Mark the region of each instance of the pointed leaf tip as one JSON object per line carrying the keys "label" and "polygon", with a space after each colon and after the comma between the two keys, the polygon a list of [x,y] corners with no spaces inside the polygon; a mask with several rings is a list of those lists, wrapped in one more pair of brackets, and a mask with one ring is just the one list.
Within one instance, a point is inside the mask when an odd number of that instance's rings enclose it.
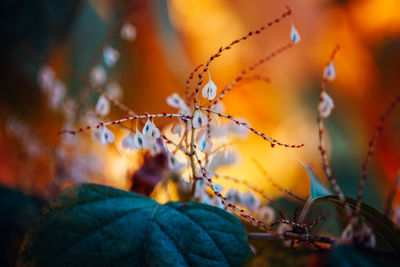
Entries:
{"label": "pointed leaf tip", "polygon": [[324,186],[320,181],[320,180],[313,170],[308,164],[304,163],[302,163],[302,164],[306,171],[308,175],[308,177],[310,181],[310,196],[309,201],[310,201],[314,199],[327,196],[332,194],[329,189]]}

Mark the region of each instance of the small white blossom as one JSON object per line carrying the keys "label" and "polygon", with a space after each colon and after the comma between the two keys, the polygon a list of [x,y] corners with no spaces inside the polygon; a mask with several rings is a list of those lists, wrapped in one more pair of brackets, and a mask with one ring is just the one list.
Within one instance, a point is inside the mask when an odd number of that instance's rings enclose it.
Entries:
{"label": "small white blossom", "polygon": [[217,102],[219,103],[215,104],[213,110],[219,113],[223,113],[225,110],[225,108],[223,104],[221,103],[223,102]]}
{"label": "small white blossom", "polygon": [[166,100],[167,104],[173,107],[178,109],[182,109],[186,105],[184,101],[177,93],[173,93],[172,95],[168,96]]}
{"label": "small white blossom", "polygon": [[293,43],[295,43],[295,44],[300,42],[301,38],[297,30],[294,26],[293,24],[292,24],[290,36]]}
{"label": "small white blossom", "polygon": [[254,212],[258,210],[261,205],[261,203],[259,199],[253,194],[249,191],[248,190],[244,196],[244,205],[247,207],[250,212]]}
{"label": "small white blossom", "polygon": [[132,41],[135,40],[137,34],[137,30],[136,30],[135,26],[130,23],[126,23],[122,26],[121,31],[121,38],[122,38],[128,41]]}
{"label": "small white blossom", "polygon": [[38,73],[38,83],[40,88],[44,91],[46,91],[53,86],[54,80],[55,82],[54,72],[52,68],[49,66],[45,65],[41,67]]}
{"label": "small white blossom", "polygon": [[182,128],[183,130],[182,124],[180,122],[176,122],[172,127],[171,129],[171,133],[174,134],[178,135],[180,138],[182,134]]}
{"label": "small white blossom", "polygon": [[216,97],[217,86],[215,84],[211,79],[210,72],[209,75],[209,82],[203,87],[202,92],[202,96],[207,99],[211,101],[212,100]]}
{"label": "small white blossom", "polygon": [[179,111],[179,113],[183,114],[184,115],[189,116],[191,112],[190,108],[186,105],[182,107]]}
{"label": "small white blossom", "polygon": [[63,101],[66,94],[66,90],[65,86],[60,80],[56,79],[53,84],[53,85],[49,90],[48,92],[49,96],[49,106],[54,110],[55,110],[59,109],[62,101]]}
{"label": "small white blossom", "polygon": [[156,139],[160,138],[161,135],[159,130],[155,125],[149,118],[145,125],[143,129],[143,133],[144,135],[152,137]]}
{"label": "small white blossom", "polygon": [[185,165],[177,160],[176,158],[172,153],[168,153],[168,165],[170,170],[176,173],[178,173]]}
{"label": "small white blossom", "polygon": [[92,81],[95,85],[100,86],[104,84],[107,78],[107,76],[106,72],[103,67],[99,66],[93,68],[90,75],[91,79],[91,83]]}
{"label": "small white blossom", "polygon": [[265,224],[269,225],[275,221],[275,213],[274,209],[268,206],[262,206],[258,211],[259,217]]}
{"label": "small white blossom", "polygon": [[122,98],[123,92],[121,86],[116,82],[112,82],[108,84],[105,89],[109,97],[116,100],[120,100]]}
{"label": "small white blossom", "polygon": [[323,73],[323,77],[328,80],[331,81],[333,81],[336,77],[336,69],[333,63],[334,62],[330,62],[325,68]]}
{"label": "small white blossom", "polygon": [[220,185],[216,183],[213,183],[214,190],[219,193],[221,193],[222,192],[224,188]]}
{"label": "small white blossom", "polygon": [[201,111],[197,110],[194,115],[193,120],[193,127],[196,129],[201,127],[205,127],[207,124],[207,116],[202,113]]}
{"label": "small white blossom", "polygon": [[115,49],[112,47],[110,46],[104,49],[104,51],[103,56],[105,64],[109,67],[113,67],[119,58],[119,52]]}
{"label": "small white blossom", "polygon": [[155,155],[161,152],[162,151],[160,146],[158,142],[154,139],[150,139],[146,140],[148,141],[150,152],[151,155]]}
{"label": "small white blossom", "polygon": [[211,199],[211,203],[209,204],[215,207],[217,207],[221,209],[225,209],[225,205],[222,203],[221,199],[215,196],[212,198]]}
{"label": "small white blossom", "polygon": [[231,189],[230,188],[226,194],[226,198],[229,199],[227,200],[237,205],[243,205],[244,199],[240,191],[235,190]]}
{"label": "small white blossom", "polygon": [[205,131],[201,131],[203,132],[200,132],[197,138],[197,148],[201,151],[205,153],[209,153],[210,152],[212,147],[212,143],[210,139],[209,137],[208,139],[207,132]]}
{"label": "small white blossom", "polygon": [[[249,134],[249,130],[244,126],[239,124],[237,124],[234,122],[230,122],[229,127],[229,131],[237,135],[241,138],[243,139],[247,138]],[[238,119],[243,122],[245,122],[249,127],[249,124],[247,120],[245,119]]]}
{"label": "small white blossom", "polygon": [[200,201],[205,204],[210,205],[212,204],[210,196],[206,193],[204,193],[201,197]]}
{"label": "small white blossom", "polygon": [[71,99],[67,99],[64,104],[63,107],[63,113],[66,119],[66,121],[69,121],[73,119],[77,112],[77,107],[76,103],[72,100]]}
{"label": "small white blossom", "polygon": [[146,138],[144,134],[143,134],[138,130],[136,130],[136,132],[134,136],[134,143],[136,147],[138,150],[145,149],[149,148],[148,140]]}
{"label": "small white blossom", "polygon": [[102,126],[93,131],[93,139],[100,142],[102,145],[106,145],[108,143],[112,143],[115,141],[115,137],[113,133],[105,126]]}
{"label": "small white blossom", "polygon": [[95,113],[95,112],[91,110],[87,110],[80,118],[84,124],[89,124],[89,125],[93,124],[97,124],[98,122],[98,117]]}
{"label": "small white blossom", "polygon": [[103,117],[109,114],[110,110],[110,104],[108,100],[104,95],[100,96],[98,100],[96,105],[95,112],[99,115]]}
{"label": "small white blossom", "polygon": [[131,149],[131,150],[136,148],[135,144],[134,135],[133,137],[132,133],[130,133],[123,139],[122,143],[122,147],[126,149]]}
{"label": "small white blossom", "polygon": [[334,107],[334,103],[331,97],[325,92],[323,92],[322,97],[322,101],[319,107],[319,111],[321,115],[323,118],[327,118],[331,113],[331,112]]}

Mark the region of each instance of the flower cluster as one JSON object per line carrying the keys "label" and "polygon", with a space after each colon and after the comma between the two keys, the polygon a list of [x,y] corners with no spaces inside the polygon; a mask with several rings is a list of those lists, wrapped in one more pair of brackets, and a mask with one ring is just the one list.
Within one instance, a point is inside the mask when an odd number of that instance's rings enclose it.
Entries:
{"label": "flower cluster", "polygon": [[[179,177],[178,186],[181,191],[185,189],[192,199],[217,206],[237,213],[244,218],[262,228],[272,230],[268,225],[275,219],[275,214],[272,208],[262,203],[255,193],[248,191],[244,193],[236,190],[225,190],[212,179],[218,177],[217,171],[219,167],[234,164],[238,159],[238,153],[228,146],[235,139],[244,139],[250,131],[271,144],[271,147],[278,146],[293,148],[298,148],[304,145],[292,145],[281,142],[251,127],[247,121],[223,113],[224,109],[222,102],[224,95],[242,82],[257,80],[270,80],[259,76],[245,77],[248,73],[282,53],[291,48],[300,41],[300,35],[292,24],[290,35],[290,42],[278,48],[241,72],[230,85],[220,91],[211,78],[210,67],[211,63],[236,44],[260,33],[292,14],[288,7],[286,12],[276,19],[221,48],[209,58],[206,64],[199,65],[191,74],[188,80],[184,96],[174,93],[167,97],[166,101],[168,105],[176,109],[177,113],[144,114],[138,115],[111,96],[109,89],[102,90],[94,112],[102,119],[110,112],[110,103],[122,108],[129,116],[121,119],[107,122],[102,121],[82,128],[76,131],[67,130],[60,132],[73,134],[88,130],[93,130],[93,139],[103,145],[114,143],[116,139],[110,127],[122,127],[127,131],[119,143],[121,148],[128,152],[136,150],[147,150],[152,156],[162,152],[167,155],[169,170],[175,173],[174,177]],[[92,70],[89,84],[96,89],[106,83],[106,72],[104,68],[98,66]],[[106,66],[112,67],[118,59],[120,53],[111,47],[107,47],[104,51],[104,59]],[[174,120],[165,129],[161,130],[156,126],[156,119],[162,117]],[[190,84],[196,72],[200,72],[193,91],[190,90]],[[134,31],[128,27],[121,29],[125,36],[134,35]],[[137,121],[135,130],[122,124],[128,121]],[[204,77],[208,73],[208,82],[202,86]],[[254,218],[259,217],[262,221]]]}

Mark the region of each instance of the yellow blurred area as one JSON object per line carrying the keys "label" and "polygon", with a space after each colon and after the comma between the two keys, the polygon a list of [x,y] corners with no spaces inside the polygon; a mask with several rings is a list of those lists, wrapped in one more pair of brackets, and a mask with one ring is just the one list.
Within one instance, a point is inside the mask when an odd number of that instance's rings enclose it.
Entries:
{"label": "yellow blurred area", "polygon": [[[269,183],[262,170],[258,168],[254,160],[260,163],[275,182],[284,187],[304,197],[308,194],[309,183],[299,161],[312,162],[317,161],[317,128],[313,123],[315,114],[306,114],[296,99],[296,94],[288,94],[289,88],[279,88],[280,82],[275,83],[274,76],[271,84],[266,85],[258,82],[238,88],[223,100],[228,113],[239,118],[246,118],[254,128],[285,143],[296,144],[306,143],[306,147],[299,149],[290,149],[278,146],[273,148],[258,136],[249,133],[249,139],[237,144],[241,157],[241,163],[221,169],[219,173],[229,175],[250,182],[271,195],[278,194],[278,190]],[[170,15],[175,27],[183,37],[189,56],[193,62],[203,62],[220,47],[225,45],[256,28],[248,28],[241,15],[246,12],[246,6],[242,9],[238,8],[239,4],[234,4],[230,1],[185,1],[175,0],[170,2]],[[245,68],[289,40],[290,20],[280,22],[286,27],[277,24],[278,29],[284,28],[284,32],[278,32],[268,29],[263,33],[262,37],[256,36],[251,40],[241,43],[223,54],[210,68],[213,78],[220,90]],[[269,77],[272,74],[285,71],[285,64],[280,64],[281,60],[285,60],[285,54],[283,58],[279,57],[273,60],[273,72],[266,71],[264,66],[251,74],[261,74]],[[261,12],[254,14],[254,19],[262,23],[254,26],[258,28],[281,14],[286,9],[282,8],[274,8],[277,12],[268,12],[260,19]],[[264,48],[260,43],[259,38],[271,40]],[[220,182],[225,188],[236,187],[233,183]],[[294,56],[297,47],[287,53]],[[293,115],[292,110],[300,110]],[[244,186],[239,186],[240,190],[245,190]],[[290,77],[291,73],[282,75]]]}
{"label": "yellow blurred area", "polygon": [[[240,44],[224,54],[210,68],[213,79],[221,89],[232,80],[240,71],[288,40],[290,24],[294,23],[303,39],[298,46],[256,70],[255,73],[271,77],[272,84],[255,83],[239,88],[224,100],[228,113],[238,117],[245,117],[253,127],[283,142],[294,144],[304,143],[306,147],[299,149],[289,149],[281,147],[272,148],[258,136],[251,135],[249,140],[237,145],[242,155],[242,162],[236,166],[220,170],[225,174],[249,181],[272,194],[277,193],[253,161],[254,158],[263,165],[265,169],[277,183],[305,198],[309,191],[309,183],[305,173],[299,162],[311,163],[319,175],[323,177],[318,149],[317,126],[315,122],[316,107],[305,108],[298,100],[305,90],[300,85],[313,77],[321,77],[322,71],[333,47],[338,43],[342,48],[335,61],[338,77],[330,87],[334,94],[349,97],[349,101],[366,100],[366,94],[378,86],[377,65],[368,43],[381,38],[398,34],[400,26],[399,1],[355,1],[347,5],[334,4],[333,1],[306,1],[302,3],[294,1],[277,2],[273,1],[254,1],[250,4],[237,1],[194,1],[174,0],[169,2],[169,12],[171,20],[181,39],[184,44],[185,52],[194,66],[201,62],[205,63],[209,56],[222,46],[280,15],[284,10],[284,4],[288,4],[293,10],[293,16],[250,40]],[[318,86],[306,89],[317,95]],[[373,133],[360,133],[367,138]],[[330,149],[328,132],[327,148]]]}
{"label": "yellow blurred area", "polygon": [[358,29],[363,34],[364,40],[370,42],[379,38],[398,35],[400,32],[400,15],[399,17],[400,2],[396,0],[387,0],[383,1],[375,0],[371,0],[367,1],[353,1],[350,6],[349,11]]}
{"label": "yellow blurred area", "polygon": [[[249,132],[249,139],[233,144],[241,153],[241,161],[236,165],[220,169],[217,173],[228,175],[248,181],[272,196],[280,195],[253,160],[259,163],[276,183],[306,199],[309,193],[309,180],[300,162],[310,163],[320,177],[324,177],[318,148],[318,131],[316,121],[319,86],[324,66],[336,44],[342,47],[335,60],[337,79],[328,85],[328,92],[333,97],[336,107],[333,111],[335,118],[327,118],[343,127],[354,128],[348,135],[353,138],[355,148],[363,148],[357,155],[363,154],[377,118],[387,104],[386,99],[393,94],[381,85],[383,74],[378,61],[381,46],[400,37],[400,0],[339,1],[329,0],[288,1],[190,0],[171,0],[166,2],[167,8],[162,15],[153,10],[159,8],[160,2],[154,1],[132,13],[131,19],[137,30],[137,39],[132,42],[118,41],[112,43],[120,52],[120,58],[111,79],[120,83],[124,91],[122,102],[139,114],[177,111],[167,105],[165,98],[175,92],[183,96],[186,77],[196,66],[207,61],[220,48],[275,19],[286,11],[285,5],[289,5],[293,14],[288,18],[226,51],[212,63],[209,69],[212,79],[218,87],[218,93],[239,75],[241,71],[278,48],[290,42],[290,30],[293,23],[302,38],[300,43],[253,71],[248,76],[256,74],[271,78],[269,84],[258,81],[243,85],[238,84],[224,99],[225,113],[237,118],[245,118],[253,128],[284,143],[293,144],[304,144],[304,148],[294,149],[277,146],[273,148],[260,137]],[[142,154],[126,154],[120,151],[120,143],[126,131],[116,126],[110,126],[116,137],[116,144],[105,147],[91,141],[90,133],[76,136],[91,151],[95,151],[103,161],[98,170],[103,175],[90,178],[89,182],[97,182],[126,189],[131,187],[127,175],[140,167]],[[31,125],[54,147],[60,139],[55,133],[61,128],[60,117],[44,109]],[[61,80],[68,76],[68,66],[69,49],[68,44],[59,46],[50,53],[48,64],[52,66]],[[397,170],[400,146],[391,147],[391,142],[387,141],[384,151],[377,151],[379,166],[390,176]],[[89,1],[97,20],[111,28],[115,13],[114,0]],[[8,185],[19,176],[13,174],[14,165],[7,163],[0,173],[1,182]],[[48,171],[42,180],[35,180],[40,191],[45,191],[46,184],[52,177],[54,171]],[[108,120],[122,118],[125,114],[113,106]],[[157,118],[156,125],[161,128],[169,124],[170,120]],[[243,190],[247,188],[218,180],[225,188],[237,187]],[[327,132],[326,141],[329,157],[331,152],[331,134]],[[99,43],[83,43],[95,51]],[[196,74],[192,84],[192,91],[197,81]],[[388,134],[386,139],[395,139],[393,135]],[[87,108],[93,109],[93,103],[89,103]],[[8,158],[4,151],[0,157]],[[125,124],[130,127],[135,128],[135,124]],[[385,159],[390,154],[390,163]]]}

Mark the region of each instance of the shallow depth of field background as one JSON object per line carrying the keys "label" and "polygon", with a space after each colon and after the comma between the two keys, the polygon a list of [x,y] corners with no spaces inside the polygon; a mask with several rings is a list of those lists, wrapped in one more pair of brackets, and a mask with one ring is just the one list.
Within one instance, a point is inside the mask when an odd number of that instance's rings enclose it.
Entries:
{"label": "shallow depth of field background", "polygon": [[[118,81],[124,90],[123,102],[137,113],[173,112],[164,99],[173,92],[184,93],[185,80],[194,67],[204,62],[220,47],[259,27],[284,12],[287,3],[294,14],[288,19],[226,52],[210,68],[213,80],[220,89],[229,84],[243,69],[290,40],[289,35],[291,22],[297,27],[302,39],[298,45],[259,68],[252,74],[260,74],[271,78],[271,84],[255,82],[234,89],[225,99],[226,113],[247,119],[253,127],[283,142],[294,144],[305,143],[302,149],[273,148],[257,136],[249,135],[249,139],[234,144],[242,154],[238,165],[218,171],[252,182],[272,196],[279,195],[255,164],[254,159],[261,163],[272,178],[287,189],[305,198],[309,191],[309,182],[300,162],[310,163],[323,178],[318,148],[318,140],[316,119],[319,87],[323,68],[334,46],[338,43],[342,48],[336,58],[337,79],[328,85],[328,91],[335,101],[335,109],[326,122],[328,133],[327,144],[333,170],[346,195],[354,196],[368,142],[382,113],[393,97],[399,92],[400,72],[400,17],[398,13],[400,2],[396,0],[347,1],[343,0],[273,1],[258,0],[250,1],[228,0],[104,1],[73,1],[69,4],[44,3],[2,4],[14,11],[2,16],[1,73],[0,108],[0,182],[2,186],[15,188],[46,198],[51,197],[62,188],[77,182],[91,181],[123,188],[129,188],[127,173],[132,173],[140,163],[139,157],[124,154],[114,145],[103,147],[91,141],[90,132],[75,136],[82,144],[81,152],[69,151],[75,159],[93,152],[101,161],[86,179],[57,182],[60,172],[55,165],[51,148],[57,146],[61,137],[56,134],[62,128],[63,115],[46,107],[46,100],[36,85],[37,66],[48,64],[56,70],[56,74],[67,86],[69,96],[86,109],[94,107],[97,99],[93,90],[87,101],[80,103],[83,86],[73,74],[71,69],[83,75],[89,74],[85,68],[98,47],[130,7],[134,6],[130,19],[137,29],[137,39],[131,43],[122,41],[116,36],[111,44],[120,51],[120,59],[109,75],[109,79]],[[400,164],[400,110],[392,114],[379,141],[369,171],[365,201],[375,207],[382,208],[388,189],[393,183]],[[28,139],[37,140],[37,152],[32,156],[28,151],[29,143],[10,133],[6,125],[10,117],[15,118],[28,128]],[[117,119],[125,114],[113,107],[109,119]],[[169,121],[159,120],[156,125],[165,126]],[[74,127],[86,126],[78,122]]]}

